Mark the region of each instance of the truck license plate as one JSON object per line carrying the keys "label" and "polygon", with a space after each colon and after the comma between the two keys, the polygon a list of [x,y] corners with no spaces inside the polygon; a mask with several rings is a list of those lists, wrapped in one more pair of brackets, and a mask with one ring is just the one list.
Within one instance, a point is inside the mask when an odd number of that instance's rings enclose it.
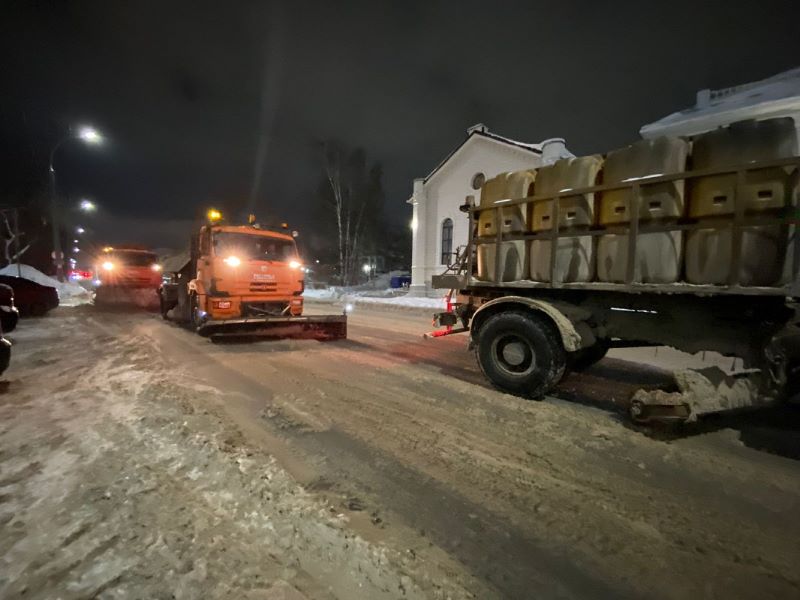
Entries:
{"label": "truck license plate", "polygon": [[253,281],[273,281],[275,278],[274,274],[268,273],[253,273]]}

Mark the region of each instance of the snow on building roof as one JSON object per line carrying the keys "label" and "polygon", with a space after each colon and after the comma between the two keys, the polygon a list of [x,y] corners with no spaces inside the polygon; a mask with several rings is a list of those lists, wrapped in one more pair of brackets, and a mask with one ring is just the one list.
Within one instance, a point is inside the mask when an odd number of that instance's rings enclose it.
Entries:
{"label": "snow on building roof", "polygon": [[675,135],[690,135],[743,119],[776,116],[780,113],[800,110],[800,67],[797,67],[759,81],[717,90],[704,89],[697,92],[696,104],[689,108],[671,114],[657,121],[643,126],[639,133],[646,138],[667,133]]}
{"label": "snow on building roof", "polygon": [[443,168],[446,163],[463,147],[475,136],[493,140],[507,145],[516,147],[529,152],[541,155],[542,151],[542,145],[538,144],[521,142],[502,136],[490,132],[486,126],[482,123],[473,126],[467,129],[467,137],[442,160],[424,179],[426,183],[439,171]]}

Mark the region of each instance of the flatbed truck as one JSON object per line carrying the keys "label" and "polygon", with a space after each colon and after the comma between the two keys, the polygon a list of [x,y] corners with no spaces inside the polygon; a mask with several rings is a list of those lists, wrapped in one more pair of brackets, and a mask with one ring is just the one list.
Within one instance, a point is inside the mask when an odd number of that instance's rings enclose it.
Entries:
{"label": "flatbed truck", "polygon": [[[673,172],[640,170],[636,176],[602,181],[603,168],[585,186],[550,189],[535,184],[544,175],[529,171],[526,176],[533,182],[518,198],[492,192],[493,181],[485,184],[479,204],[470,196],[461,208],[469,220],[469,240],[456,262],[445,273],[432,277],[433,288],[448,290],[446,311],[433,316],[437,329],[428,338],[466,332],[482,372],[493,385],[506,392],[538,399],[552,389],[569,370],[582,370],[601,359],[611,347],[669,346],[688,353],[711,351],[742,359],[745,371],[732,375],[713,369],[676,374],[677,391],[640,392],[631,399],[630,412],[635,421],[692,420],[705,413],[767,404],[787,399],[800,391],[800,279],[800,246],[796,239],[800,164],[796,144],[784,144],[779,152],[766,152],[766,160],[750,160],[746,149],[739,156],[743,162],[703,167],[704,138],[684,141],[687,156]],[[647,212],[664,200],[677,203],[671,218],[650,218]],[[585,210],[589,214],[584,227],[573,227],[564,217]],[[616,212],[603,203],[621,201],[626,215],[614,224]],[[644,140],[621,160],[654,148]],[[545,213],[550,226],[536,228],[537,217]],[[615,246],[603,256],[598,249],[604,241]],[[511,231],[515,215],[527,225]],[[596,262],[588,267],[576,264],[584,259]],[[657,247],[666,237],[670,251]],[[509,182],[520,174],[501,174]],[[704,269],[710,263],[717,274]]]}

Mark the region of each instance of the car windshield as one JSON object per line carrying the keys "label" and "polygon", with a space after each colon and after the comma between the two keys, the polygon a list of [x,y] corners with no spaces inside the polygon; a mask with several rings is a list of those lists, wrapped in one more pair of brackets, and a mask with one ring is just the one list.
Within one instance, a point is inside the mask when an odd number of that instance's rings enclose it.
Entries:
{"label": "car windshield", "polygon": [[259,235],[254,235],[242,233],[218,232],[214,235],[213,242],[216,255],[224,257],[233,256],[246,260],[277,261],[287,260],[297,256],[294,241]]}
{"label": "car windshield", "polygon": [[115,251],[109,254],[110,260],[125,266],[136,267],[141,267],[150,266],[158,261],[156,255],[148,252],[122,251]]}

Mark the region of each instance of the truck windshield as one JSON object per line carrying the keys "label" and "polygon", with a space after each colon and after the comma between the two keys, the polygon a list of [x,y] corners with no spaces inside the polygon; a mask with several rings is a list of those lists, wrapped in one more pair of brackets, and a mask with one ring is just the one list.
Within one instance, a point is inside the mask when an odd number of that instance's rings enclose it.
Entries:
{"label": "truck windshield", "polygon": [[244,260],[279,261],[287,260],[296,257],[295,245],[293,241],[259,235],[254,235],[242,233],[222,232],[216,232],[212,238],[216,256],[235,256]]}
{"label": "truck windshield", "polygon": [[111,261],[120,265],[132,267],[148,267],[156,263],[157,259],[156,255],[148,252],[127,251],[116,251],[108,255]]}

